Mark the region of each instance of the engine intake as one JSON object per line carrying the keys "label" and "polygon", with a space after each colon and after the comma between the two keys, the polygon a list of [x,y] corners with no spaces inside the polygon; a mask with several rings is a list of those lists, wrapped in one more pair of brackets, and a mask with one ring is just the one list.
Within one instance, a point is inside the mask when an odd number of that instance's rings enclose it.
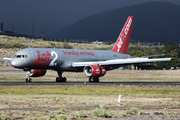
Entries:
{"label": "engine intake", "polygon": [[106,73],[106,71],[104,67],[96,65],[88,65],[90,66],[85,66],[83,72],[84,70],[84,74],[88,77],[101,77],[105,75]]}
{"label": "engine intake", "polygon": [[26,75],[28,75],[30,77],[37,77],[44,76],[46,74],[46,70],[44,69],[33,69],[25,71]]}

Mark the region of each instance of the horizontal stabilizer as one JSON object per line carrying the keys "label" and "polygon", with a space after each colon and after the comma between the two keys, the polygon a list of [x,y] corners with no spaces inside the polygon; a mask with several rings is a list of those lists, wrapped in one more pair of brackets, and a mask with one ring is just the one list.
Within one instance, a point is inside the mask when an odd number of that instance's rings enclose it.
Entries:
{"label": "horizontal stabilizer", "polygon": [[1,60],[6,61],[11,61],[13,59],[11,58],[6,58],[6,57]]}

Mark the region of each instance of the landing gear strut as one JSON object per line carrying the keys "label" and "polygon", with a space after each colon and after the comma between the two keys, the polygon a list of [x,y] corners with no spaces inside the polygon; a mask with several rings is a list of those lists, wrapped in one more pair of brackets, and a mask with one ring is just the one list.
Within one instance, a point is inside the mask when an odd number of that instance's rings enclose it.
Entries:
{"label": "landing gear strut", "polygon": [[26,82],[32,82],[32,79],[30,77],[31,73],[32,75],[31,70],[24,70],[25,73],[27,78],[26,77]]}
{"label": "landing gear strut", "polygon": [[56,82],[66,82],[66,77],[62,77],[62,71],[57,71],[59,77],[56,78]]}
{"label": "landing gear strut", "polygon": [[97,77],[89,77],[89,82],[99,82],[99,78]]}

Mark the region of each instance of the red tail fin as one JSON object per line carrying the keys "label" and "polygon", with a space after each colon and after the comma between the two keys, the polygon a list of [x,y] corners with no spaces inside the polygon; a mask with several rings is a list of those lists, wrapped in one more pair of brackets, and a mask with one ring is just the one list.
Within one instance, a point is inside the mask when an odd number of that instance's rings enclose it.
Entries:
{"label": "red tail fin", "polygon": [[110,51],[121,53],[127,54],[128,47],[130,39],[132,29],[134,18],[133,16],[129,16],[120,34],[117,40],[115,46],[114,44],[114,48]]}

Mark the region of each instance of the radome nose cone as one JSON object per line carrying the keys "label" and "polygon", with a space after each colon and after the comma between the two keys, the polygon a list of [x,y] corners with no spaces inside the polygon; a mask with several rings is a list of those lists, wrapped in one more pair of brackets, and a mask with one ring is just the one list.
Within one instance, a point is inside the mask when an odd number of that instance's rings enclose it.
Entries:
{"label": "radome nose cone", "polygon": [[11,64],[14,68],[16,64],[17,63],[13,60],[11,60]]}
{"label": "radome nose cone", "polygon": [[21,63],[19,63],[19,61],[12,59],[11,64],[13,67],[18,68],[19,68]]}

